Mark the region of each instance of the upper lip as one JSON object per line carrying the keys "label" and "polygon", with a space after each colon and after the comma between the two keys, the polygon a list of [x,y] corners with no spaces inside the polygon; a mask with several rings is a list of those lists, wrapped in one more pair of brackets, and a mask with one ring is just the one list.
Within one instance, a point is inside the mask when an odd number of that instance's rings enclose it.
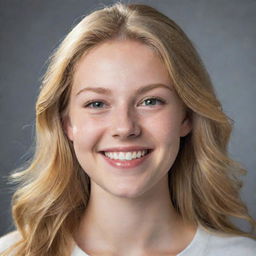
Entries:
{"label": "upper lip", "polygon": [[151,150],[151,148],[139,146],[127,146],[125,147],[117,147],[107,148],[100,151],[101,152],[125,152],[138,151],[147,150]]}

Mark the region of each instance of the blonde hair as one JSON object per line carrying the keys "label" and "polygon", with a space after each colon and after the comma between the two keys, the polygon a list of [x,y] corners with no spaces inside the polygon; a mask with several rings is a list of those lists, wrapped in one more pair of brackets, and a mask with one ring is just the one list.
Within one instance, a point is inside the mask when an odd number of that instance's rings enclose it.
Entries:
{"label": "blonde hair", "polygon": [[24,171],[13,173],[12,178],[21,184],[13,196],[12,207],[13,219],[21,238],[6,254],[16,247],[15,255],[24,256],[46,255],[53,256],[60,256],[71,255],[70,241],[73,233],[79,223],[81,216],[85,209],[90,195],[90,179],[80,166],[77,160],[71,143],[66,136],[63,130],[62,120],[66,116],[72,79],[76,64],[83,54],[107,40],[136,40],[145,44],[157,53],[166,66],[179,96],[187,107],[193,125],[192,132],[181,140],[180,150],[174,164],[169,173],[169,182],[170,194],[173,205],[183,219],[195,224],[199,224],[208,229],[221,231],[229,234],[245,236],[255,238],[253,229],[250,233],[241,230],[232,223],[229,217],[235,217],[248,221],[255,230],[256,223],[239,197],[241,184],[237,176],[242,170],[238,163],[228,157],[227,147],[232,129],[232,122],[223,112],[208,75],[193,45],[178,25],[170,19],[150,6],[139,4],[124,4],[119,2],[114,5],[97,10],[84,18],[66,37],[51,58],[50,64],[43,80],[41,90],[36,105],[36,151],[30,164]]}

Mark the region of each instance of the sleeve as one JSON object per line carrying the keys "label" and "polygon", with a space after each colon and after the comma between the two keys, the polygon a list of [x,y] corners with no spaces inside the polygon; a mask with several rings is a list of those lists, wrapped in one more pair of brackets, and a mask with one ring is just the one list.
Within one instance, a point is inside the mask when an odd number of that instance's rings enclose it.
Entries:
{"label": "sleeve", "polygon": [[0,253],[1,253],[5,250],[9,248],[21,238],[20,233],[19,235],[18,231],[15,231],[11,232],[1,237],[0,238]]}

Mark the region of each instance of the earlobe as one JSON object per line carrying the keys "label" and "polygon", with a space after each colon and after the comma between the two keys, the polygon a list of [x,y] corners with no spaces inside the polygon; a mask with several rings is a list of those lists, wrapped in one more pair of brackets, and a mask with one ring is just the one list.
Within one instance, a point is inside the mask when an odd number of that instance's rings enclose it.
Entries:
{"label": "earlobe", "polygon": [[189,117],[186,117],[183,121],[181,125],[181,128],[180,137],[183,137],[189,134],[192,129],[192,125],[191,121]]}
{"label": "earlobe", "polygon": [[62,125],[64,133],[65,133],[69,140],[73,141],[73,128],[71,123],[69,117],[66,117],[62,119]]}

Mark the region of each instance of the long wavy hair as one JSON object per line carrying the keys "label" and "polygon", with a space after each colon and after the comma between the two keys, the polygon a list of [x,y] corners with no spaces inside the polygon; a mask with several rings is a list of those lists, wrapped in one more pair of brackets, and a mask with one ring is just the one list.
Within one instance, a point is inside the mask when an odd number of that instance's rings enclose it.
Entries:
{"label": "long wavy hair", "polygon": [[[141,4],[126,4],[118,2],[110,6],[106,6],[93,12],[81,20],[66,37],[51,57],[48,69],[42,80],[41,90],[36,105],[36,149],[32,160],[26,168],[11,175],[12,179],[20,185],[12,197],[12,211],[14,223],[22,238],[2,255],[7,255],[12,249],[16,256],[36,256],[40,255],[55,256],[63,256],[70,255],[72,249],[70,243],[73,234],[79,223],[90,196],[90,180],[77,161],[72,144],[65,134],[63,127],[63,120],[66,116],[73,76],[76,65],[81,56],[100,44],[108,40],[136,40],[146,45],[156,52],[167,68],[176,90],[181,100],[185,103],[192,122],[192,130],[187,136],[182,138],[178,155],[169,172],[169,187],[172,205],[184,220],[200,225],[209,230],[217,230],[228,234],[256,238],[255,233],[256,222],[249,214],[246,205],[241,201],[239,192],[242,185],[239,179],[239,175],[243,170],[239,164],[231,159],[228,155],[227,147],[232,129],[232,120],[225,115],[215,93],[208,74],[193,45],[179,26],[169,18],[152,7]],[[230,217],[234,217],[245,220],[253,227],[250,232],[242,231],[231,222]]]}

